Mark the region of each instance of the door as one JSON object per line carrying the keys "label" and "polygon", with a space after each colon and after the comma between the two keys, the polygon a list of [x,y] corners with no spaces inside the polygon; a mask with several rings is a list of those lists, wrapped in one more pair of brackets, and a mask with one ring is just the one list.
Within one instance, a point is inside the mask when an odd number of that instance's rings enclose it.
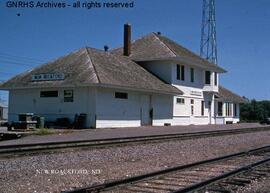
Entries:
{"label": "door", "polygon": [[141,98],[141,125],[150,125],[152,124],[151,111],[151,97],[148,95],[142,95]]}
{"label": "door", "polygon": [[210,101],[208,102],[208,106],[209,110],[208,108],[209,116],[209,124],[212,124],[212,102]]}

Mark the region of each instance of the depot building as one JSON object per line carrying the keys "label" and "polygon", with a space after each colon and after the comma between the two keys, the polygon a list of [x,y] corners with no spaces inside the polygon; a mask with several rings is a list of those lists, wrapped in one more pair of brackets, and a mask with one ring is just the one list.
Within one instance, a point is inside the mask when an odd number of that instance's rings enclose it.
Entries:
{"label": "depot building", "polygon": [[72,122],[76,114],[86,114],[86,128],[134,127],[145,125],[152,125],[156,126],[169,125],[214,124],[239,123],[239,104],[246,102],[243,98],[220,85],[219,76],[227,71],[222,68],[207,61],[170,39],[158,33],[151,33],[135,41],[131,42],[131,26],[127,24],[124,31],[124,44],[122,48],[110,50],[100,50],[88,47],[82,48],[58,59],[16,76],[0,85],[0,90],[9,90],[9,111],[8,122],[18,122],[18,115],[24,113],[31,113],[45,117],[45,121],[54,121],[59,118],[68,118]]}

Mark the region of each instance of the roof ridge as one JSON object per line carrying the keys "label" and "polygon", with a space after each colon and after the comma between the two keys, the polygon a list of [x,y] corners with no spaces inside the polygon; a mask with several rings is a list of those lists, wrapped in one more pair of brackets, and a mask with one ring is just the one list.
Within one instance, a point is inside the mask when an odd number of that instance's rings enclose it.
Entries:
{"label": "roof ridge", "polygon": [[164,45],[166,45],[164,46],[168,48],[166,49],[169,49],[176,57],[177,55],[166,43],[161,40],[155,32],[153,32],[154,36]]}
{"label": "roof ridge", "polygon": [[[131,39],[131,44],[135,43],[137,41],[145,38],[149,36],[151,36],[151,34],[155,33],[153,32],[149,33],[145,35],[142,35],[138,37],[136,38],[138,39]],[[111,49],[110,50],[109,52],[111,53],[116,50],[121,49],[123,49],[123,45],[120,45]],[[132,55],[132,52],[131,53]]]}
{"label": "roof ridge", "polygon": [[92,64],[94,70],[97,78],[98,79],[98,83],[101,83],[100,79],[97,72],[96,68],[92,60],[89,52],[88,47],[85,47],[87,55],[91,64]]}

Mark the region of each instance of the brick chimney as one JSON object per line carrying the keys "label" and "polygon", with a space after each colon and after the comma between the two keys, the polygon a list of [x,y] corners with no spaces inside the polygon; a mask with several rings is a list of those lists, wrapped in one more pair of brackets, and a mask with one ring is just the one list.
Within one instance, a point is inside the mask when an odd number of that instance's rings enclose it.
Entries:
{"label": "brick chimney", "polygon": [[125,56],[129,56],[131,53],[131,25],[129,24],[125,24],[124,27],[124,40],[123,55]]}

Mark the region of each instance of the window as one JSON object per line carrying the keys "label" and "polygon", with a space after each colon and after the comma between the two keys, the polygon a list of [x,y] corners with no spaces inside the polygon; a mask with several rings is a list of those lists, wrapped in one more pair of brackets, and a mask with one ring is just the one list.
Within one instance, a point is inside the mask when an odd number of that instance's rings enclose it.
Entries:
{"label": "window", "polygon": [[237,117],[238,112],[237,111],[237,104],[234,104],[234,117]]}
{"label": "window", "polygon": [[177,98],[176,101],[178,104],[185,104],[185,99],[183,98]]}
{"label": "window", "polygon": [[191,104],[194,104],[194,99],[191,99]]}
{"label": "window", "polygon": [[218,80],[217,72],[215,72],[214,75],[214,83],[216,87],[217,85],[217,78]]}
{"label": "window", "polygon": [[194,68],[190,68],[190,81],[193,82],[194,82]]}
{"label": "window", "polygon": [[180,80],[180,66],[181,65],[177,64],[177,80]]}
{"label": "window", "polygon": [[204,116],[204,108],[205,104],[204,101],[201,101],[201,115]]}
{"label": "window", "polygon": [[194,115],[194,107],[195,106],[191,105],[191,115]]}
{"label": "window", "polygon": [[58,91],[41,91],[40,93],[40,97],[44,98],[53,97],[58,97]]}
{"label": "window", "polygon": [[211,84],[211,72],[209,71],[205,71],[205,84]]}
{"label": "window", "polygon": [[218,116],[223,116],[223,103],[222,102],[218,102]]}
{"label": "window", "polygon": [[185,79],[185,68],[182,64],[181,66],[181,80],[184,81]]}
{"label": "window", "polygon": [[232,116],[232,108],[231,103],[225,103],[226,109],[226,116]]}
{"label": "window", "polygon": [[185,79],[185,69],[184,65],[181,65],[177,64],[177,80],[180,80],[184,81]]}
{"label": "window", "polygon": [[128,99],[128,93],[119,92],[115,92],[115,98],[122,99]]}
{"label": "window", "polygon": [[64,90],[64,102],[73,102],[74,98],[73,100],[73,90]]}

